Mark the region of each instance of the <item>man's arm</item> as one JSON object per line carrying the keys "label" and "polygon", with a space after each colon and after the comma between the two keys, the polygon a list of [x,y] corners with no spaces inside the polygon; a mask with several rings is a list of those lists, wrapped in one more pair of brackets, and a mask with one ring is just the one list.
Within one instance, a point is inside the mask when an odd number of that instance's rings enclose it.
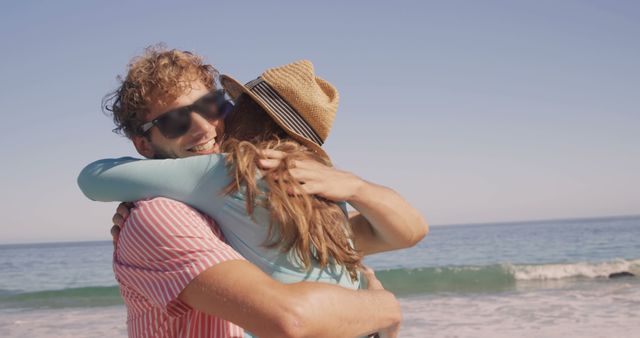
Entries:
{"label": "man's arm", "polygon": [[[291,176],[301,182],[303,191],[298,193],[314,194],[335,201],[347,201],[359,212],[350,214],[350,223],[354,232],[354,240],[356,248],[365,254],[369,254],[409,247],[418,243],[428,232],[428,226],[421,214],[396,192],[389,188],[368,182],[349,172],[339,170],[311,160],[295,162],[295,168],[290,169]],[[269,169],[277,167],[286,154],[278,151],[267,150],[263,152],[265,159],[260,160],[260,166],[265,169]]]}
{"label": "man's arm", "polygon": [[[352,290],[329,284],[307,282],[291,284],[283,284],[274,280],[252,264],[246,261],[212,232],[204,217],[182,203],[160,198],[138,202],[137,207],[129,212],[127,204],[121,204],[113,221],[122,227],[114,238],[117,255],[116,273],[120,278],[138,286],[139,291],[160,307],[167,307],[178,299],[192,307],[230,321],[262,337],[356,337],[397,325],[401,317],[398,302],[392,294],[383,290]],[[136,283],[138,274],[145,274],[147,283]]]}
{"label": "man's arm", "polygon": [[292,284],[282,284],[272,279],[248,261],[235,260],[218,264],[200,274],[184,289],[179,298],[192,307],[230,321],[261,337],[360,337],[397,324],[401,318],[399,304],[392,294],[383,290],[352,290],[329,284],[304,282]]}

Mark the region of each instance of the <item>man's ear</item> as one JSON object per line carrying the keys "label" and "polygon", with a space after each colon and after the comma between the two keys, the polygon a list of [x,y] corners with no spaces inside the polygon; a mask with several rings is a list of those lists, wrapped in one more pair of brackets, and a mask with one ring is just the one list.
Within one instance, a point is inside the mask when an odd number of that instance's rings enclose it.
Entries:
{"label": "man's ear", "polygon": [[154,158],[155,154],[155,152],[150,142],[146,137],[142,136],[133,136],[132,139],[133,142],[135,147],[139,154],[147,158]]}

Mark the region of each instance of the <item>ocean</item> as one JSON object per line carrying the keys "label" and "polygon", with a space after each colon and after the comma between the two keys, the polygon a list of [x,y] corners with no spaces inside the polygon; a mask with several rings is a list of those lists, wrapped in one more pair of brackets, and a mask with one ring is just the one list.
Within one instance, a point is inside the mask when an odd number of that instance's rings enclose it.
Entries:
{"label": "ocean", "polygon": [[[432,226],[429,235],[414,248],[371,256],[366,259],[384,285],[399,297],[404,315],[400,337],[597,337],[640,337],[640,217],[626,217],[466,225]],[[111,268],[112,242],[78,242],[10,245],[0,245],[0,337],[126,337],[125,312]],[[637,275],[611,278],[622,273]]]}

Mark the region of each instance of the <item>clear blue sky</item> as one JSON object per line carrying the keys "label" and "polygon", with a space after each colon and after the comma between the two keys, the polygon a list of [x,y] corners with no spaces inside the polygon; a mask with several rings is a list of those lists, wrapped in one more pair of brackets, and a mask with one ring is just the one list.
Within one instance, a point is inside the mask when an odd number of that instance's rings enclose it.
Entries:
{"label": "clear blue sky", "polygon": [[86,201],[74,182],[82,166],[98,158],[136,155],[129,141],[112,133],[112,121],[99,110],[102,96],[116,86],[115,76],[124,73],[127,62],[147,45],[164,41],[168,46],[198,52],[223,72],[247,82],[265,69],[306,57],[314,62],[318,74],[338,86],[342,99],[334,130],[326,146],[338,166],[399,190],[426,215],[431,224],[443,224],[640,214],[640,5],[634,1],[569,1],[275,1],[180,2],[158,1],[17,1],[0,4],[0,137],[2,144],[0,243],[106,239],[115,205]]}

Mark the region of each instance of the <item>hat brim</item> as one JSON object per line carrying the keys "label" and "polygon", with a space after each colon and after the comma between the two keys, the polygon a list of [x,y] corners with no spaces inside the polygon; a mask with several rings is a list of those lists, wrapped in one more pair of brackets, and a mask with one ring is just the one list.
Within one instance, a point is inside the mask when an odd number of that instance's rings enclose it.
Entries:
{"label": "hat brim", "polygon": [[238,81],[231,77],[226,75],[220,75],[220,82],[222,86],[228,93],[232,100],[236,101],[241,94],[246,94],[257,103],[261,106],[261,108],[267,112],[271,118],[293,138],[308,148],[318,153],[328,159],[330,159],[328,155],[319,145],[308,139],[294,130],[284,122],[282,118],[268,106],[264,99],[252,92],[246,87]]}

